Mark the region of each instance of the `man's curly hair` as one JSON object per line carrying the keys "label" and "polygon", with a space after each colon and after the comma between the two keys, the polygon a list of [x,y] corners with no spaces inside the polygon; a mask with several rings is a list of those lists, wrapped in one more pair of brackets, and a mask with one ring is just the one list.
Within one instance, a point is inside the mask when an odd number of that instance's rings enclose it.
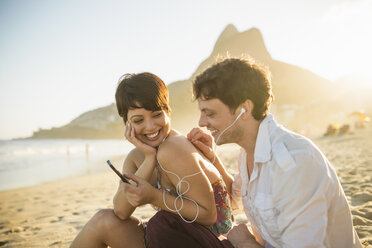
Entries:
{"label": "man's curly hair", "polygon": [[254,105],[252,113],[253,117],[257,120],[261,120],[265,118],[268,113],[268,109],[274,98],[271,85],[271,76],[269,71],[263,66],[258,64],[251,59],[235,58],[228,58],[216,63],[197,76],[193,83],[193,93],[195,99],[209,100],[210,99],[219,99],[226,105],[227,105],[232,112],[236,110],[242,103],[248,99],[252,101]]}

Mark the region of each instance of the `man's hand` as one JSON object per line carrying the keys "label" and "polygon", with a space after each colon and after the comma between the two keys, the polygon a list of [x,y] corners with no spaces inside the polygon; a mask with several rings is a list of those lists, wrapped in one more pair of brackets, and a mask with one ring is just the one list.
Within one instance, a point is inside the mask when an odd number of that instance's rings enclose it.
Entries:
{"label": "man's hand", "polygon": [[215,155],[213,149],[213,137],[210,135],[206,133],[199,128],[193,128],[187,135],[188,140],[198,149],[203,153],[206,158],[212,162],[214,161]]}
{"label": "man's hand", "polygon": [[133,207],[137,207],[146,204],[151,203],[154,192],[153,194],[154,187],[150,185],[147,181],[141,178],[131,174],[125,174],[125,177],[132,180],[133,181],[138,185],[134,185],[121,182],[121,186],[122,186],[125,193],[128,201]]}
{"label": "man's hand", "polygon": [[244,224],[242,223],[237,226],[234,226],[229,232],[227,236],[228,239],[232,244],[235,248],[254,248],[263,247],[258,243],[256,242],[255,238],[248,229],[248,227]]}

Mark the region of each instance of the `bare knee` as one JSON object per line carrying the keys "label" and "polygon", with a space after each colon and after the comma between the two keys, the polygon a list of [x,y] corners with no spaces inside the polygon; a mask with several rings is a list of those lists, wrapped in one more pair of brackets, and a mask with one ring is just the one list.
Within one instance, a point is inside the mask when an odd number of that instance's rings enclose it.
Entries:
{"label": "bare knee", "polygon": [[139,220],[131,216],[127,220],[122,220],[118,217],[114,213],[113,209],[102,209],[95,214],[92,218],[92,226],[95,226],[95,231],[100,241],[107,245],[111,247],[122,247],[123,244],[127,244],[129,248],[130,247],[136,247],[143,246],[143,232],[142,227]]}
{"label": "bare knee", "polygon": [[139,247],[143,245],[142,234],[143,236],[142,228],[140,225],[140,221],[133,217],[131,217],[126,220],[122,220],[117,217],[112,209],[102,209],[97,212],[88,222],[83,229],[73,241],[71,247],[90,247],[108,247],[106,246],[115,247],[120,247],[124,244],[128,244],[129,247]]}
{"label": "bare knee", "polygon": [[73,241],[70,248],[81,247],[108,247],[105,243],[106,236],[107,231],[114,222],[114,217],[113,210],[109,209],[102,209],[97,212],[86,224]]}
{"label": "bare knee", "polygon": [[113,230],[127,230],[134,228],[135,226],[139,227],[141,222],[137,219],[131,216],[127,219],[123,220],[116,216],[113,209],[101,209],[96,213],[88,223],[87,225],[91,222],[90,226],[94,228],[96,232],[99,232],[99,235],[104,235],[106,238],[109,234],[113,233]]}
{"label": "bare knee", "polygon": [[113,228],[121,222],[121,221],[114,213],[113,209],[101,209],[95,214],[87,224],[89,226],[90,226],[95,229],[99,232],[102,233]]}

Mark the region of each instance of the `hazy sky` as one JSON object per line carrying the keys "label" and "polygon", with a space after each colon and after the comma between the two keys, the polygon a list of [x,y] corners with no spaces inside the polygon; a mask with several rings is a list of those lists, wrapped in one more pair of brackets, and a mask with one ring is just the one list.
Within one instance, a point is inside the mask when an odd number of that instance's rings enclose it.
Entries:
{"label": "hazy sky", "polygon": [[297,65],[310,70],[332,81],[349,74],[364,74],[372,82],[372,76],[367,74],[371,72],[372,45],[372,0],[263,0],[259,1],[194,0],[181,1],[169,0],[104,1],[50,0],[0,0],[0,139],[30,136],[37,129],[64,125],[85,111],[104,106],[114,102],[114,94],[118,77],[126,72],[150,71],[158,75],[167,83],[188,78],[202,61],[209,56],[216,40],[228,23],[234,24],[240,32],[253,27],[261,29],[266,46],[274,59]]}

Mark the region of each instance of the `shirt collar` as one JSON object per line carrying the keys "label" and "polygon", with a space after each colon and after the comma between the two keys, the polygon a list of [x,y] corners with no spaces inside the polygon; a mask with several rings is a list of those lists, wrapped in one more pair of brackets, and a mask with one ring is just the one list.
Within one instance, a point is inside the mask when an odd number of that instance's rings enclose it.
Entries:
{"label": "shirt collar", "polygon": [[260,123],[255,147],[254,156],[255,162],[264,163],[264,162],[268,162],[271,158],[271,143],[270,138],[269,127],[270,123],[274,122],[275,124],[275,121],[272,115],[268,114]]}

